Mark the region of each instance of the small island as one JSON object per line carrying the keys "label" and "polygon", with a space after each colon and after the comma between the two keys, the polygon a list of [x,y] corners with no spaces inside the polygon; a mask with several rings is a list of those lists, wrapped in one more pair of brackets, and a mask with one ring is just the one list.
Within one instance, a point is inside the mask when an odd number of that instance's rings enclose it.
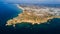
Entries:
{"label": "small island", "polygon": [[21,23],[23,22],[27,23],[26,22],[34,24],[36,23],[39,24],[47,22],[49,19],[58,18],[60,18],[60,8],[55,8],[47,7],[43,7],[31,5],[18,5],[17,3],[17,7],[23,10],[23,12],[19,14],[18,15],[18,16],[12,19],[8,20],[6,25],[8,26],[9,25],[13,25],[15,28],[15,24]]}

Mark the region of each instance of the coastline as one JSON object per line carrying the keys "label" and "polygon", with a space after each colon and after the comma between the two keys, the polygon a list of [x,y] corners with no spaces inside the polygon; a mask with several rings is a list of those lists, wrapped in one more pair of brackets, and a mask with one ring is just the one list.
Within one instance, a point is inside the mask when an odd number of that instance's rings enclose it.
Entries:
{"label": "coastline", "polygon": [[[17,5],[17,7],[23,10],[23,12],[19,14],[18,15],[18,16],[12,19],[8,20],[6,25],[13,25],[15,28],[15,24],[22,23],[22,22],[26,22],[34,24],[36,23],[39,24],[44,23],[51,19],[56,18],[60,18],[60,16],[54,16],[45,18],[45,17],[41,19],[41,17],[39,16],[34,15],[32,11],[32,13],[26,12],[25,8],[20,7],[22,6]],[[45,14],[45,16],[46,16],[46,15]],[[29,16],[29,17],[28,18],[28,16]],[[22,19],[22,17],[23,17],[23,18]],[[35,19],[35,17],[36,17],[36,18]]]}

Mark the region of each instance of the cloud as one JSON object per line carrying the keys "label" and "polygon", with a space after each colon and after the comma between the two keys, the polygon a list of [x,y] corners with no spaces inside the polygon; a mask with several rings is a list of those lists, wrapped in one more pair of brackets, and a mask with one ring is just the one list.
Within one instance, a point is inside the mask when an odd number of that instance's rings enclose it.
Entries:
{"label": "cloud", "polygon": [[6,0],[3,2],[10,3],[60,3],[60,0]]}

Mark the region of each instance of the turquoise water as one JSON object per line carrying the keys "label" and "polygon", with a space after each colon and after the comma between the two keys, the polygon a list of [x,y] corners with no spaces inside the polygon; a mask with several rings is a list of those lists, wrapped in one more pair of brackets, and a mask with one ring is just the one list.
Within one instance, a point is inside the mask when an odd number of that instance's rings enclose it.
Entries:
{"label": "turquoise water", "polygon": [[[26,23],[16,24],[16,25],[15,29],[12,25],[10,26],[5,26],[5,25],[7,21],[7,20],[11,19],[15,17],[20,13],[23,11],[17,7],[15,6],[17,5],[11,4],[0,4],[0,33],[1,31],[4,32],[19,32],[23,33],[21,32],[31,33],[29,32],[34,33],[38,33],[42,32],[40,33],[45,32],[53,32],[60,31],[60,19],[59,18],[55,18],[50,21],[47,22],[43,24],[38,24],[40,25],[36,24],[32,25],[33,24]],[[46,24],[49,22],[51,24]]]}

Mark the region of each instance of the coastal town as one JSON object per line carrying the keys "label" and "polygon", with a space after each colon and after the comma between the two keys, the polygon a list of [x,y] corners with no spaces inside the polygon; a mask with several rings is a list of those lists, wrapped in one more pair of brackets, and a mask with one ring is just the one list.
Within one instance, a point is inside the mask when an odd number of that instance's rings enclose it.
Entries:
{"label": "coastal town", "polygon": [[13,25],[15,28],[15,24],[22,23],[23,22],[27,23],[25,22],[29,23],[36,24],[34,23],[39,24],[44,23],[48,21],[50,19],[56,18],[60,18],[60,8],[56,8],[46,7],[42,7],[31,5],[33,6],[21,5],[17,5],[17,6],[20,10],[21,8],[23,12],[19,14],[18,15],[18,16],[12,19],[8,20],[6,25]]}

